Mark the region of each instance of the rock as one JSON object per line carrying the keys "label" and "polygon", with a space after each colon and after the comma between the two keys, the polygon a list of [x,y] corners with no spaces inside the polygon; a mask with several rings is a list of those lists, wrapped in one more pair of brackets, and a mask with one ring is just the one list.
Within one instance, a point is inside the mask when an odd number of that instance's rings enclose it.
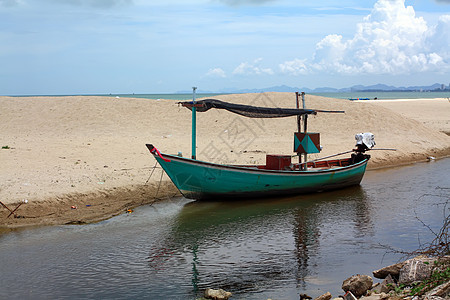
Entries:
{"label": "rock", "polygon": [[344,281],[342,285],[342,289],[346,292],[350,291],[355,297],[360,297],[366,294],[367,291],[371,288],[373,284],[373,279],[369,276],[365,275],[361,275],[357,274],[359,275],[354,275]]}
{"label": "rock", "polygon": [[394,280],[391,275],[390,273],[384,280],[381,284],[379,289],[380,293],[388,293],[392,290],[394,290],[397,286]]}
{"label": "rock", "polygon": [[445,257],[440,257],[435,260],[433,271],[436,271],[441,272],[446,270],[450,265],[450,256],[443,256]]}
{"label": "rock", "polygon": [[431,299],[431,297],[435,297],[448,298],[450,295],[450,281],[448,281],[440,285],[433,289],[425,295],[424,299]]}
{"label": "rock", "polygon": [[[381,293],[380,294],[374,293],[374,294],[367,296],[363,296],[358,300],[383,300],[390,299],[390,298],[391,296],[389,294]],[[391,298],[392,299],[397,299],[395,298]],[[397,298],[399,299],[401,299],[402,298]]]}
{"label": "rock", "polygon": [[209,288],[207,289],[206,289],[204,294],[205,298],[209,299],[218,300],[226,300],[232,296],[232,293],[224,291],[225,290],[220,289],[216,290]]}
{"label": "rock", "polygon": [[380,294],[375,294],[368,296],[364,296],[358,299],[361,300],[382,300],[383,298],[382,299]]}
{"label": "rock", "polygon": [[445,300],[447,299],[437,296],[428,296],[430,297],[425,297],[424,300]]}
{"label": "rock", "polygon": [[383,279],[387,277],[389,274],[393,277],[398,279],[399,275],[401,269],[405,263],[406,262],[402,262],[400,263],[394,264],[375,271],[373,271],[373,276],[376,278]]}
{"label": "rock", "polygon": [[406,261],[400,271],[398,283],[407,285],[416,282],[422,281],[430,277],[433,269],[435,259],[429,258],[425,258],[417,257]]}
{"label": "rock", "polygon": [[377,282],[379,283],[374,283],[372,286],[371,291],[376,292],[374,293],[378,293],[376,291],[376,288],[378,288],[378,290],[381,283]]}
{"label": "rock", "polygon": [[331,293],[329,292],[326,293],[314,299],[315,300],[330,300],[332,297]]}

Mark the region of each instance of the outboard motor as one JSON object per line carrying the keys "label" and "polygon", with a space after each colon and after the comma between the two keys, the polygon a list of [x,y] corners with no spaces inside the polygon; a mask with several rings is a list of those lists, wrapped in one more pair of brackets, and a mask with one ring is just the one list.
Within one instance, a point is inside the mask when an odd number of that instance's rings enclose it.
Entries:
{"label": "outboard motor", "polygon": [[373,134],[369,132],[365,133],[360,133],[355,135],[356,143],[356,147],[355,151],[364,153],[365,151],[370,149],[374,147],[376,145]]}
{"label": "outboard motor", "polygon": [[373,134],[369,132],[365,133],[359,133],[355,135],[356,143],[355,147],[357,148],[353,149],[354,152],[355,150],[355,154],[352,154],[352,163],[357,163],[365,159],[370,159],[370,155],[364,154],[362,154],[366,151],[371,149],[376,145]]}

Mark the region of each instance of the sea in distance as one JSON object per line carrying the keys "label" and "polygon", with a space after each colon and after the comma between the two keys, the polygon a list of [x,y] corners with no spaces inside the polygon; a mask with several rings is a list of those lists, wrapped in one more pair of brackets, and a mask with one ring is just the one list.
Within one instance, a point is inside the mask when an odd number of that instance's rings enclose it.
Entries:
{"label": "sea in distance", "polygon": [[[371,100],[376,99],[380,100],[401,99],[417,99],[424,98],[428,99],[439,98],[450,98],[450,92],[395,92],[387,92],[383,91],[377,92],[370,91],[372,92],[335,92],[313,93],[308,93],[306,94],[341,99],[369,99]],[[192,93],[187,94],[179,93],[143,94],[90,94],[68,95],[15,95],[18,97],[24,97],[43,96],[50,97],[73,96],[103,96],[129,98],[140,98],[158,100],[158,99],[185,100],[192,100],[193,96]],[[216,96],[225,94],[227,93],[196,93],[196,99],[203,98],[212,98]]]}
{"label": "sea in distance", "polygon": [[[401,99],[416,99],[425,98],[429,99],[436,98],[450,98],[450,92],[327,92],[325,93],[307,93],[307,94],[340,99],[369,99],[371,100],[376,99],[380,100]],[[193,96],[192,94],[112,94],[107,96],[136,98],[157,99],[190,100],[192,100]],[[219,93],[211,93],[209,94],[196,94],[196,98],[212,98],[218,95],[224,95]]]}

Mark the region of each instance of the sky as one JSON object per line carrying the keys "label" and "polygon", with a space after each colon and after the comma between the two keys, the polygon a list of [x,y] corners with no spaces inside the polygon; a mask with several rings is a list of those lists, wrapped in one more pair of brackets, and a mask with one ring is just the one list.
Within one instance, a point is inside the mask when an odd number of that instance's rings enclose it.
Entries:
{"label": "sky", "polygon": [[384,84],[398,86],[430,85],[436,83],[450,84],[450,0],[196,0],[0,0],[0,95],[102,94],[131,93],[171,93],[190,90],[194,85],[201,91],[221,92],[230,89],[255,89],[281,85],[312,88],[327,87],[340,88],[360,85]]}

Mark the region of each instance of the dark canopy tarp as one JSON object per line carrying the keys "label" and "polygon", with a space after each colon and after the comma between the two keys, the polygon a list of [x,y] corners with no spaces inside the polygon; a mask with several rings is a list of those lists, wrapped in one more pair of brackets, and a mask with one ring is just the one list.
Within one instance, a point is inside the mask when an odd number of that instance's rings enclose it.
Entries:
{"label": "dark canopy tarp", "polygon": [[[220,109],[224,109],[237,114],[248,117],[255,118],[273,118],[295,116],[311,114],[315,114],[318,112],[344,112],[342,111],[328,111],[309,109],[276,108],[258,107],[239,104],[228,103],[215,99],[204,99],[206,100],[196,101],[195,104],[196,110],[199,112],[204,112],[212,108]],[[192,110],[193,102],[191,101],[187,101],[183,102],[178,102],[188,108]]]}

